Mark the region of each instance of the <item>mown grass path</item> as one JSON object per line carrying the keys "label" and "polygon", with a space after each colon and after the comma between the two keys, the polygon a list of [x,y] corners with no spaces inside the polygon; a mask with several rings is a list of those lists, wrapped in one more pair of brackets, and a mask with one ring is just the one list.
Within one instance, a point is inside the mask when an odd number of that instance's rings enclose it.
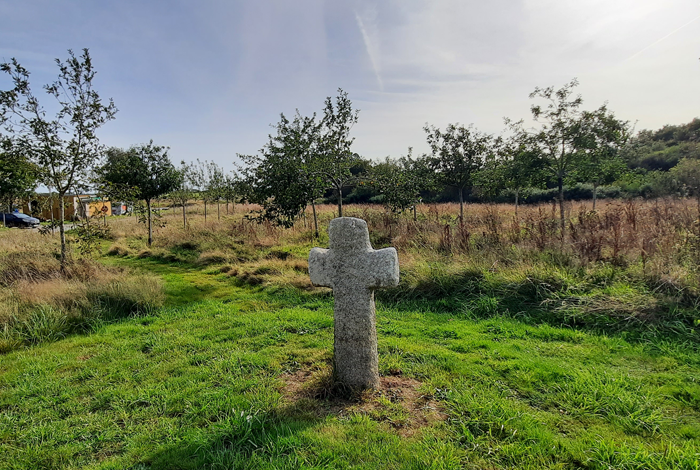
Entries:
{"label": "mown grass path", "polygon": [[[541,324],[529,324],[501,314],[474,321],[420,304],[377,304],[381,375],[404,379],[426,409],[418,409],[387,390],[352,401],[323,398],[332,350],[332,299],[329,295],[307,294],[293,288],[250,287],[213,270],[134,259],[116,261],[158,273],[165,280],[169,305],[152,316],[128,319],[99,327],[92,333],[18,351],[0,357],[0,469],[95,468],[104,469],[301,468],[485,468],[700,469],[700,355],[697,344],[655,337],[642,341]],[[435,419],[416,419],[418,413]]]}

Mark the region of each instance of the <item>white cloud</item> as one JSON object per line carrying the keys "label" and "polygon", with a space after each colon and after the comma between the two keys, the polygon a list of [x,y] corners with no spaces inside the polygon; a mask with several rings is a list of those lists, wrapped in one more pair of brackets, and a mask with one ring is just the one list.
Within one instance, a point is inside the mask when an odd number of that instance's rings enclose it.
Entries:
{"label": "white cloud", "polygon": [[65,49],[90,47],[98,71],[97,84],[102,95],[113,97],[121,113],[103,129],[104,143],[125,146],[155,138],[170,146],[173,160],[207,158],[229,166],[235,152],[250,153],[260,148],[280,112],[291,114],[298,107],[303,114],[321,111],[324,98],[342,86],[362,113],[354,131],[358,153],[377,158],[405,153],[409,145],[418,152],[427,150],[422,126],[427,122],[442,127],[451,122],[473,123],[486,132],[500,132],[503,116],[526,118],[530,112],[528,94],[537,86],[560,86],[578,76],[585,107],[596,107],[607,100],[618,117],[640,121],[638,128],[655,128],[664,124],[687,122],[698,114],[700,95],[697,85],[700,68],[700,20],[688,23],[700,15],[698,0],[370,0],[315,0],[247,2],[204,0],[196,4],[126,0],[116,3],[90,3],[68,0],[59,4],[46,0],[0,3],[0,57],[16,57],[30,68],[39,85],[56,78],[52,57],[65,57]]}

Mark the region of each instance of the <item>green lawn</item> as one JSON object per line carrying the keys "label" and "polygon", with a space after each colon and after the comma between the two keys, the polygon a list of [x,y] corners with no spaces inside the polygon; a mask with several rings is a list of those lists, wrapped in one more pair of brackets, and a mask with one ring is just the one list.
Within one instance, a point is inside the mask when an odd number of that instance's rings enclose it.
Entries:
{"label": "green lawn", "polygon": [[700,348],[692,335],[669,335],[650,328],[641,335],[559,327],[513,309],[506,301],[493,302],[488,316],[467,315],[452,303],[379,301],[377,315],[381,373],[388,388],[351,399],[340,398],[329,385],[332,348],[332,296],[308,293],[292,288],[250,286],[216,271],[146,260],[122,259],[109,262],[129,264],[158,274],[165,280],[168,305],[151,316],[126,319],[96,328],[93,332],[0,355],[0,469],[72,469],[376,468],[417,469],[483,468],[700,469]]}

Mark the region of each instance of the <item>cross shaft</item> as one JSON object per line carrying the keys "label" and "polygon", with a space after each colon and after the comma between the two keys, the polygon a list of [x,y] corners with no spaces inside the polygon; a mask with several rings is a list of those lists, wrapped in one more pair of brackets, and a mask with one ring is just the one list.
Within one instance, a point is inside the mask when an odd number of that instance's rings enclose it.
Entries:
{"label": "cross shaft", "polygon": [[334,358],[336,379],[350,388],[368,388],[377,387],[379,383],[374,289],[398,285],[399,276],[398,256],[394,248],[372,250],[366,222],[361,219],[346,217],[332,220],[329,227],[330,249],[313,248],[309,256],[309,272],[313,285],[333,288],[334,297]]}

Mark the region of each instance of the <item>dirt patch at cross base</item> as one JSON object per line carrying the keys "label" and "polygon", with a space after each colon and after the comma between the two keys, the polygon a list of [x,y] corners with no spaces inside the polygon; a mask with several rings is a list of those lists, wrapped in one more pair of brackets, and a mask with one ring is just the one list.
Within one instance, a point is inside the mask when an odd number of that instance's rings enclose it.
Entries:
{"label": "dirt patch at cross base", "polygon": [[423,428],[446,420],[447,416],[439,402],[431,395],[420,391],[422,383],[416,379],[400,376],[381,376],[379,389],[365,391],[358,394],[349,394],[343,390],[339,390],[332,384],[332,374],[330,367],[316,370],[298,370],[292,373],[285,374],[280,377],[283,383],[280,391],[283,396],[283,404],[282,414],[297,417],[303,417],[319,419],[331,415],[341,418],[363,413],[375,421],[387,423],[402,437],[410,437]]}

